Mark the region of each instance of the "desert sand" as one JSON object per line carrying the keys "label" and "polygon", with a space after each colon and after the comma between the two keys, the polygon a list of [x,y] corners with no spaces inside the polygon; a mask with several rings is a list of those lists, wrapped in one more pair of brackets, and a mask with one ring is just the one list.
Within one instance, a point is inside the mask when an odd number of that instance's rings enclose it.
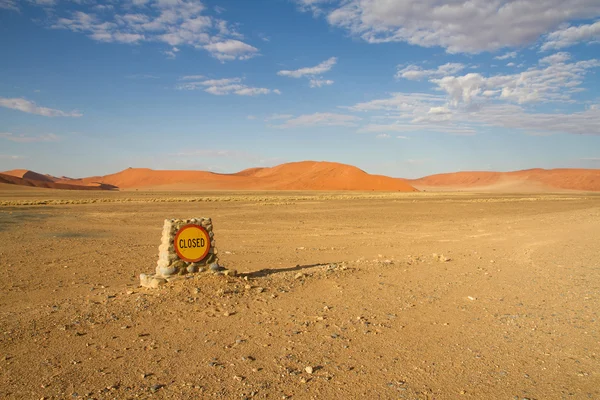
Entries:
{"label": "desert sand", "polygon": [[[71,191],[27,188],[0,192],[0,264],[5,283],[0,287],[0,397],[10,399],[245,398],[268,399],[394,398],[417,399],[529,399],[600,398],[600,333],[598,326],[600,303],[600,259],[597,252],[600,233],[600,197],[596,194],[530,194],[303,192],[151,192]],[[163,218],[212,217],[221,265],[239,270],[238,278],[202,273],[155,290],[140,288],[138,274],[155,269]]]}

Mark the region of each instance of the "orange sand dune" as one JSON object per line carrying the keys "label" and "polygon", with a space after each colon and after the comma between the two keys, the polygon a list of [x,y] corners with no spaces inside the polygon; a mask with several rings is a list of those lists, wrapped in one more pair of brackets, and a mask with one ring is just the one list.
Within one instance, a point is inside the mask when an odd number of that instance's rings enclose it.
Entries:
{"label": "orange sand dune", "polygon": [[301,162],[284,164],[270,168],[252,168],[233,174],[223,174],[201,171],[189,171],[163,170],[159,171],[148,169],[130,168],[115,174],[102,177],[86,178],[74,182],[81,184],[87,184],[93,181],[116,186],[122,189],[141,188],[159,190],[342,190],[417,191],[404,180],[369,174],[353,166],[336,163],[324,162],[305,161]]}
{"label": "orange sand dune", "polygon": [[253,174],[249,175],[260,180],[268,188],[288,190],[366,190],[389,191],[417,191],[404,180],[385,176],[369,174],[353,166],[329,162],[304,161],[284,164],[270,168],[256,169]]}
{"label": "orange sand dune", "polygon": [[433,175],[413,180],[407,180],[378,175],[371,175],[353,166],[329,162],[304,161],[284,164],[269,168],[251,168],[232,174],[222,174],[204,171],[168,170],[155,170],[143,168],[130,168],[114,174],[78,179],[63,177],[59,178],[26,170],[15,170],[4,173],[0,182],[28,186],[74,189],[123,189],[166,190],[170,191],[183,190],[348,190],[377,191],[460,190],[500,192],[546,192],[562,190],[600,191],[600,169],[555,169],[551,170],[535,169],[511,172],[487,172],[483,171],[450,173]]}
{"label": "orange sand dune", "polygon": [[420,189],[439,190],[476,190],[509,192],[514,191],[520,192],[525,191],[577,190],[582,191],[600,191],[600,169],[532,169],[512,172],[492,172],[478,171],[450,173],[433,175],[413,180],[408,180],[409,183]]}
{"label": "orange sand dune", "polygon": [[20,178],[38,181],[47,182],[54,182],[59,179],[49,175],[43,175],[30,170],[20,169],[16,169],[10,171],[2,172],[2,174]]}
{"label": "orange sand dune", "polygon": [[[107,190],[114,189],[114,187],[105,184],[91,185],[80,185],[55,182],[49,179],[45,180],[22,178],[17,176],[0,173],[0,183],[3,184],[18,185],[22,186],[44,188],[75,190]],[[45,178],[47,176],[36,173],[32,171],[27,171],[32,173],[30,174],[24,174],[24,176],[31,176]],[[4,188],[4,185],[1,187]]]}

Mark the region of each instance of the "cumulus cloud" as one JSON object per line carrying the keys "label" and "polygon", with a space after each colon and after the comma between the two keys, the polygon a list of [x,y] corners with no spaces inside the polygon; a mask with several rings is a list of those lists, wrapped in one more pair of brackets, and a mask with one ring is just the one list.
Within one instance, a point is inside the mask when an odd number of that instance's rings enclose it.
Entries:
{"label": "cumulus cloud", "polygon": [[312,88],[326,86],[331,85],[335,82],[333,80],[317,79],[310,79],[310,84],[308,85]]}
{"label": "cumulus cloud", "polygon": [[513,101],[519,103],[558,101],[571,101],[573,94],[583,90],[581,85],[585,76],[591,69],[600,67],[600,61],[594,59],[569,63],[570,54],[562,52],[541,59],[538,66],[532,67],[522,73],[486,77],[478,73],[470,73],[463,76],[449,76],[430,80],[441,90],[447,93],[452,104],[470,103],[481,97]]}
{"label": "cumulus cloud", "polygon": [[49,117],[80,117],[84,115],[77,111],[66,112],[61,110],[37,106],[34,102],[21,98],[8,98],[0,97],[0,106],[28,113]]}
{"label": "cumulus cloud", "polygon": [[403,78],[411,80],[419,80],[430,77],[440,77],[448,75],[452,75],[457,73],[463,70],[466,66],[460,63],[447,63],[440,66],[436,69],[425,70],[418,66],[414,65],[410,65],[401,69],[399,69],[395,76],[398,79]]}
{"label": "cumulus cloud", "polygon": [[505,60],[509,59],[516,58],[517,54],[517,52],[512,51],[514,52],[510,52],[503,54],[504,55],[493,57],[496,59],[501,60]]}
{"label": "cumulus cloud", "polygon": [[172,48],[173,49],[162,52],[170,59],[175,59],[177,55],[177,54],[180,50],[180,49],[176,47],[172,47]]}
{"label": "cumulus cloud", "polygon": [[281,70],[276,74],[283,76],[294,78],[300,78],[304,77],[309,78],[309,86],[312,88],[319,88],[325,86],[331,85],[335,82],[333,80],[325,79],[319,75],[323,74],[331,70],[337,61],[337,57],[332,57],[313,67],[306,67],[295,70]]}
{"label": "cumulus cloud", "polygon": [[59,141],[60,137],[54,134],[45,134],[37,136],[22,135],[16,135],[12,133],[6,132],[0,132],[0,138],[15,142],[21,143],[42,142],[52,142]]}
{"label": "cumulus cloud", "polygon": [[548,113],[527,111],[523,106],[516,104],[488,102],[479,103],[476,107],[461,105],[454,105],[446,101],[445,96],[424,95],[405,93],[394,93],[391,97],[358,104],[345,108],[349,110],[368,114],[370,122],[359,129],[360,133],[399,133],[428,131],[458,135],[474,135],[483,130],[493,127],[507,128],[530,134],[540,135],[562,133],[567,134],[600,135],[600,107],[593,105],[582,111],[569,113],[565,112]]}
{"label": "cumulus cloud", "polygon": [[316,113],[304,115],[289,119],[282,124],[273,126],[279,128],[292,128],[314,126],[337,126],[352,127],[357,126],[357,122],[361,120],[361,118],[351,115],[332,113]]}
{"label": "cumulus cloud", "polygon": [[[282,94],[278,89],[271,89],[256,87],[251,87],[242,83],[242,78],[233,78],[214,79],[199,81],[191,81],[177,85],[176,88],[182,90],[203,90],[208,93],[215,95],[225,95],[234,94],[244,96],[253,96],[265,94]],[[185,78],[191,78],[194,76],[182,77]]]}
{"label": "cumulus cloud", "polygon": [[237,40],[229,39],[231,40],[222,41],[209,44],[203,47],[210,52],[212,56],[222,61],[228,61],[238,59],[242,60],[252,58],[258,54],[258,49],[252,46]]}
{"label": "cumulus cloud", "polygon": [[133,44],[150,41],[167,44],[171,48],[162,52],[169,58],[175,58],[182,46],[189,46],[198,49],[205,49],[214,57],[222,61],[243,60],[258,55],[258,49],[242,41],[243,37],[229,22],[213,16],[205,15],[206,9],[201,2],[189,0],[136,0],[132,2],[116,3],[105,6],[99,5],[91,6],[86,2],[78,2],[78,9],[60,13],[56,10],[51,15],[51,27],[57,29],[65,29],[85,34],[95,41]]}
{"label": "cumulus cloud", "polygon": [[343,29],[369,43],[404,42],[425,47],[439,46],[446,49],[449,53],[478,53],[484,51],[494,51],[508,47],[520,47],[533,43],[543,35],[559,28],[563,23],[574,20],[594,18],[600,15],[600,3],[596,0],[564,1],[560,0],[447,0],[442,2],[438,0],[408,0],[400,1],[378,0],[334,0],[326,2],[312,2],[301,9],[325,16],[330,25]]}
{"label": "cumulus cloud", "polygon": [[541,50],[545,50],[560,49],[574,45],[581,42],[600,42],[600,20],[592,24],[576,26],[572,26],[557,30],[547,35],[545,43],[541,46]]}

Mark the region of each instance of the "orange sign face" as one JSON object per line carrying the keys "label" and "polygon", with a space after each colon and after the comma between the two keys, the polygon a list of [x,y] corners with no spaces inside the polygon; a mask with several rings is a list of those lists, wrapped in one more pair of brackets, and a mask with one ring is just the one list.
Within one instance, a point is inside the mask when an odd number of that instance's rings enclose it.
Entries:
{"label": "orange sign face", "polygon": [[195,224],[191,224],[181,227],[175,236],[174,241],[174,248],[179,258],[187,262],[196,262],[200,261],[206,257],[210,248],[210,238],[208,233],[205,228]]}

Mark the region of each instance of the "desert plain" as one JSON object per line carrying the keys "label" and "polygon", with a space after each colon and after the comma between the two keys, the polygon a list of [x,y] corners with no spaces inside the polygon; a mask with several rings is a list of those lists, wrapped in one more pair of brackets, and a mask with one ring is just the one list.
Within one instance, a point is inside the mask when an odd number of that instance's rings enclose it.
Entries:
{"label": "desert plain", "polygon": [[[254,192],[63,191],[5,185],[0,195],[0,261],[3,283],[0,287],[0,397],[10,399],[105,399],[164,398],[349,399],[353,398],[448,399],[600,399],[600,335],[598,317],[600,306],[600,194],[592,193],[501,194],[497,193]],[[154,271],[164,218],[212,217],[220,265],[239,271],[235,277],[205,273],[193,274],[154,290],[139,287],[139,274]]]}

